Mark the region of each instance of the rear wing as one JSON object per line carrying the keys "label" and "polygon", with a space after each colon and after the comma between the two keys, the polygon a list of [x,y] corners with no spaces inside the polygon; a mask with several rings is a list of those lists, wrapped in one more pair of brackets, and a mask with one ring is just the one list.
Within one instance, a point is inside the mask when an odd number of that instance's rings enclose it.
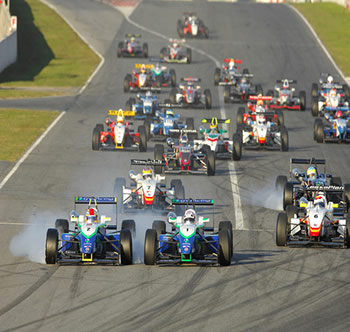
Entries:
{"label": "rear wing", "polygon": [[154,65],[152,64],[135,64],[134,67],[135,69],[139,69],[143,67],[147,69],[153,69],[154,67]]}
{"label": "rear wing", "polygon": [[[135,116],[135,112],[134,111],[126,110],[109,110],[108,113],[108,115],[112,115],[117,116],[119,114],[125,117],[133,117]],[[120,114],[121,113],[123,114]]]}
{"label": "rear wing", "polygon": [[291,158],[290,161],[290,174],[292,174],[293,163],[294,164],[299,164],[312,166],[311,165],[317,166],[318,165],[324,165],[324,173],[326,173],[326,160],[324,159],[319,159],[313,158],[309,159],[299,158]]}
{"label": "rear wing", "polygon": [[286,81],[288,81],[289,84],[296,84],[297,82],[297,80],[281,79],[283,80],[276,80],[276,83],[281,84]]}
{"label": "rear wing", "polygon": [[211,117],[213,118],[203,118],[201,122],[204,123],[209,123],[214,124],[223,123],[230,124],[230,119],[219,119],[215,117]]}
{"label": "rear wing", "polygon": [[247,74],[247,73],[245,74],[241,73],[238,73],[234,74],[235,77],[240,78],[244,77],[249,78],[255,77],[254,76],[254,74],[249,74],[251,73]]}
{"label": "rear wing", "polygon": [[84,196],[76,196],[74,200],[74,203],[77,204],[90,204],[88,205],[95,204],[93,205],[102,204],[117,204],[117,197],[111,196],[104,197]]}
{"label": "rear wing", "polygon": [[181,78],[181,81],[186,82],[192,82],[190,81],[197,82],[201,82],[201,79],[199,78],[189,77],[185,77],[187,78]]}
{"label": "rear wing", "polygon": [[194,205],[209,206],[214,205],[214,200],[212,199],[172,199],[172,205],[187,205],[191,204]]}
{"label": "rear wing", "polygon": [[224,62],[226,63],[233,62],[236,64],[242,64],[242,60],[238,59],[230,58],[224,58]]}
{"label": "rear wing", "polygon": [[163,160],[155,160],[147,159],[149,160],[135,159],[131,159],[130,165],[145,166],[165,166],[166,164],[167,163]]}
{"label": "rear wing", "polygon": [[252,112],[249,114],[257,116],[263,116],[267,117],[274,116],[278,113],[272,112]]}
{"label": "rear wing", "polygon": [[314,192],[323,192],[330,193],[328,192],[337,193],[343,193],[344,191],[344,186],[336,186],[330,185],[328,186],[308,186],[304,189],[307,191]]}
{"label": "rear wing", "polygon": [[134,37],[137,38],[141,38],[141,34],[133,34],[127,33],[129,34],[125,34],[125,37],[128,38]]}
{"label": "rear wing", "polygon": [[180,134],[178,135],[185,134],[196,134],[197,132],[197,130],[195,129],[169,129],[169,134]]}
{"label": "rear wing", "polygon": [[183,106],[182,102],[181,104],[164,103],[159,103],[158,106],[162,108],[182,108]]}
{"label": "rear wing", "polygon": [[265,101],[270,101],[272,100],[272,96],[263,96],[251,95],[250,97],[249,95],[249,100],[254,101],[262,100]]}
{"label": "rear wing", "polygon": [[177,44],[185,43],[186,40],[184,39],[178,40],[180,39],[169,39],[169,43],[179,43]]}

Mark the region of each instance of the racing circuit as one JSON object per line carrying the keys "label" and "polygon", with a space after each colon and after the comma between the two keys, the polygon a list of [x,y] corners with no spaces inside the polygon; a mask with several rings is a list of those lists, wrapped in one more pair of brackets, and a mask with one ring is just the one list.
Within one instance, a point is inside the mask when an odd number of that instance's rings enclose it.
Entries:
{"label": "racing circuit", "polygon": [[[94,330],[140,331],[191,330],[217,331],[276,330],[340,330],[349,326],[349,251],[342,249],[297,248],[277,247],[275,243],[275,227],[283,193],[274,193],[276,175],[289,175],[289,158],[326,158],[328,172],[342,177],[343,183],[350,183],[348,167],[350,161],[349,146],[342,144],[316,144],[313,139],[313,118],[310,111],[311,84],[319,79],[320,72],[338,73],[305,23],[291,7],[281,4],[253,4],[248,2],[170,1],[142,0],[127,21],[120,12],[99,1],[70,0],[49,0],[104,58],[104,63],[87,87],[78,96],[24,100],[0,101],[0,106],[55,109],[66,112],[58,122],[4,185],[0,192],[1,292],[0,331]],[[209,40],[190,40],[186,43],[192,47],[192,64],[174,66],[178,78],[190,75],[202,78],[201,87],[211,89],[213,108],[209,110],[189,109],[179,110],[186,117],[190,113],[197,127],[203,117],[220,116],[235,119],[238,104],[224,105],[222,91],[214,85],[213,76],[215,68],[226,57],[239,57],[255,76],[254,81],[262,84],[264,92],[273,87],[275,80],[286,76],[298,80],[298,89],[307,91],[307,108],[306,112],[284,111],[290,147],[288,152],[261,151],[245,151],[240,162],[217,161],[216,176],[181,176],[187,197],[215,199],[214,221],[215,225],[221,220],[230,220],[233,224],[234,251],[231,267],[168,266],[146,266],[142,264],[116,267],[106,266],[51,266],[43,264],[46,228],[53,226],[55,218],[65,218],[73,207],[73,198],[77,195],[117,195],[119,178],[124,177],[129,184],[128,173],[131,158],[152,158],[154,143],[150,143],[146,153],[91,151],[91,137],[93,126],[104,121],[108,110],[124,105],[130,95],[123,92],[123,79],[137,60],[116,57],[116,46],[126,33],[141,33],[143,40],[148,42],[150,56],[157,56],[161,48],[167,46],[167,37],[176,37],[176,21],[186,11],[196,12],[210,29]],[[156,216],[140,213],[135,216],[138,233],[134,241],[136,263],[142,263],[144,233]],[[236,127],[233,120],[228,129],[231,136]],[[160,95],[160,100],[170,97],[168,91]],[[23,226],[28,223],[35,225],[34,231]],[[169,176],[167,183],[179,176]],[[1,181],[7,175],[2,172]]]}

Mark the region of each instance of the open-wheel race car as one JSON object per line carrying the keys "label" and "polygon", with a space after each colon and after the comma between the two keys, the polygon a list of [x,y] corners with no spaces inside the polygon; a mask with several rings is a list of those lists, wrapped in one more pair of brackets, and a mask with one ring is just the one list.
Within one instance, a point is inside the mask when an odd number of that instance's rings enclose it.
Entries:
{"label": "open-wheel race car", "polygon": [[224,136],[228,131],[218,127],[220,123],[221,124],[229,124],[231,119],[219,119],[216,117],[211,118],[206,118],[202,119],[202,123],[210,123],[209,128],[202,126],[199,129],[200,134],[202,134],[202,139],[194,139],[194,145],[196,150],[201,150],[210,148],[210,150],[214,152],[217,158],[233,158],[233,141]]}
{"label": "open-wheel race car", "polygon": [[144,262],[147,265],[164,264],[212,264],[226,266],[231,264],[233,248],[232,225],[231,221],[221,221],[218,226],[218,231],[214,232],[214,227],[205,227],[205,224],[210,222],[209,218],[197,215],[196,207],[201,206],[214,205],[214,201],[210,199],[175,199],[172,204],[186,206],[183,214],[177,215],[173,212],[168,213],[167,222],[172,225],[173,231],[169,232],[166,231],[166,223],[163,221],[155,221],[150,229],[146,230],[144,246]]}
{"label": "open-wheel race car", "polygon": [[184,186],[182,184],[181,180],[175,179],[172,180],[169,188],[166,188],[166,177],[155,173],[154,169],[162,168],[164,165],[164,160],[149,160],[131,159],[131,165],[136,166],[142,166],[143,168],[141,172],[137,173],[133,170],[129,170],[129,178],[132,180],[130,188],[123,184],[122,189],[122,208],[124,213],[129,210],[142,209],[153,209],[161,211],[168,211],[173,210],[172,200],[176,198],[184,198],[185,192]]}
{"label": "open-wheel race car", "polygon": [[186,41],[182,40],[170,39],[167,47],[163,47],[160,51],[160,61],[168,63],[183,63],[188,64],[192,62],[192,52],[190,48],[185,48],[181,45]]}
{"label": "open-wheel race car", "polygon": [[137,94],[137,98],[130,97],[127,101],[125,105],[125,110],[129,110],[135,112],[135,119],[144,119],[148,117],[152,117],[155,115],[156,111],[160,110],[161,107],[158,101],[157,95],[153,95],[151,91],[147,91],[144,95],[140,94]]}
{"label": "open-wheel race car", "polygon": [[[290,173],[289,177],[282,175],[277,176],[275,185],[276,190],[283,191],[283,209],[285,210],[289,204],[298,207],[299,207],[301,198],[305,198],[312,201],[314,192],[312,191],[307,191],[308,186],[319,186],[323,187],[340,186],[342,185],[342,179],[338,177],[326,173],[326,160],[313,158],[308,159],[302,158],[290,158]],[[348,183],[344,187],[345,198],[350,201],[350,188]],[[343,198],[340,196],[336,197],[333,193],[332,196],[327,198],[327,199],[337,203]],[[294,166],[297,165],[304,165],[307,170],[300,170]]]}
{"label": "open-wheel race car", "polygon": [[162,85],[161,81],[154,78],[151,71],[155,66],[152,64],[135,64],[132,74],[127,74],[124,79],[123,84],[124,92],[140,92],[150,90],[159,93],[161,92]]}
{"label": "open-wheel race car", "polygon": [[[240,67],[235,65],[237,64],[241,64],[242,60],[237,59],[233,58],[224,58],[224,62],[222,65],[221,69],[216,67],[214,75],[214,84],[217,85],[222,86],[226,86],[235,85],[240,77],[236,76],[239,75],[239,71]],[[243,74],[247,74],[249,70],[245,68],[243,71]]]}
{"label": "open-wheel race car", "polygon": [[117,53],[117,57],[142,57],[147,58],[148,56],[148,44],[146,43],[141,44],[140,40],[141,36],[140,34],[126,34],[125,36],[125,40],[121,42],[118,43]]}
{"label": "open-wheel race car", "polygon": [[156,169],[156,173],[164,171],[165,173],[180,174],[201,174],[210,176],[215,175],[216,167],[215,152],[211,151],[210,146],[204,146],[199,150],[195,149],[193,141],[190,141],[188,136],[194,135],[198,134],[196,130],[180,129],[174,129],[170,131],[170,135],[175,135],[180,138],[168,137],[167,142],[169,147],[168,151],[164,151],[164,146],[160,144],[156,144],[154,150],[154,158],[159,160],[160,159],[165,161],[165,166],[161,169]]}
{"label": "open-wheel race car", "polygon": [[167,66],[165,66],[159,62],[156,62],[151,70],[151,75],[152,80],[157,82],[159,81],[160,86],[163,87],[175,87],[176,85],[176,71],[173,69],[168,70]]}
{"label": "open-wheel race car", "polygon": [[275,92],[272,90],[267,91],[267,95],[273,97],[269,105],[271,109],[299,110],[304,111],[306,107],[306,95],[305,91],[300,91],[298,97],[294,95],[295,89],[290,86],[291,84],[295,84],[298,82],[295,80],[284,79],[280,80],[277,80],[274,88]]}
{"label": "open-wheel race car", "polygon": [[180,38],[188,37],[195,38],[209,38],[209,31],[208,27],[204,25],[203,21],[196,16],[196,13],[186,12],[185,12],[183,16],[182,21],[180,18],[177,22],[177,31]]}
{"label": "open-wheel race car", "polygon": [[144,126],[138,126],[138,132],[136,133],[130,127],[133,123],[126,120],[127,117],[133,117],[136,113],[132,111],[119,110],[109,110],[108,115],[113,115],[117,117],[115,121],[108,118],[105,119],[106,130],[103,124],[97,124],[93,130],[92,139],[92,150],[137,150],[144,153],[147,149],[147,143],[146,130]]}
{"label": "open-wheel race car", "polygon": [[126,265],[132,264],[133,253],[132,248],[132,235],[129,229],[122,229],[118,231],[116,225],[106,225],[111,222],[111,218],[104,215],[100,215],[98,205],[105,204],[117,205],[117,197],[93,197],[77,196],[74,201],[75,205],[80,204],[89,205],[84,214],[77,213],[76,208],[70,213],[70,222],[74,224],[74,230],[69,230],[69,221],[66,219],[57,219],[55,223],[55,228],[49,228],[47,231],[46,241],[45,260],[47,264],[59,264],[68,263],[72,264],[76,263],[95,264],[99,263],[117,265],[121,264]]}
{"label": "open-wheel race car", "polygon": [[301,198],[299,206],[288,205],[285,212],[278,213],[276,228],[276,242],[277,246],[297,246],[316,245],[330,247],[345,247],[350,248],[350,216],[348,212],[348,204],[344,204],[344,199],[337,204],[327,198],[336,195],[343,195],[344,187],[330,186],[309,186],[305,191],[313,193],[308,196],[313,197],[309,200],[304,197]]}
{"label": "open-wheel race car", "polygon": [[197,107],[202,108],[211,109],[212,105],[212,100],[211,93],[209,89],[205,89],[203,93],[200,90],[201,86],[198,84],[201,80],[198,78],[188,77],[186,78],[182,78],[178,88],[172,88],[170,95],[170,102],[173,104],[179,104],[183,107]]}

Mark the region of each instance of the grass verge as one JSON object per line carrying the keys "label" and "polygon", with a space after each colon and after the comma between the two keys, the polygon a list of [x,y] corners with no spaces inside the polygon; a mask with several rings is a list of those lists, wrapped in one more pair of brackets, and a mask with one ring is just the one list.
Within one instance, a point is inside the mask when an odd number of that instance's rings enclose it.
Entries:
{"label": "grass verge", "polygon": [[[88,78],[99,63],[100,59],[79,37],[64,21],[64,20],[51,9],[37,0],[18,0],[10,2],[11,8],[11,14],[18,16],[18,59],[17,63],[12,65],[0,74],[0,86],[7,87],[79,87],[85,84]],[[13,90],[12,97],[33,97],[33,91],[17,91]],[[43,91],[43,95],[58,95],[54,93],[49,94]],[[0,90],[2,95],[7,96],[6,92]],[[35,96],[39,96],[36,91]]]}
{"label": "grass verge", "polygon": [[350,49],[350,11],[340,5],[333,3],[306,3],[304,4],[293,4],[303,15],[309,22],[339,67],[346,77],[350,77],[350,63],[349,59]]}
{"label": "grass verge", "polygon": [[0,141],[2,142],[0,150],[0,160],[12,162],[16,161],[27,149],[46,129],[58,115],[58,111],[25,110],[14,109],[0,109]]}

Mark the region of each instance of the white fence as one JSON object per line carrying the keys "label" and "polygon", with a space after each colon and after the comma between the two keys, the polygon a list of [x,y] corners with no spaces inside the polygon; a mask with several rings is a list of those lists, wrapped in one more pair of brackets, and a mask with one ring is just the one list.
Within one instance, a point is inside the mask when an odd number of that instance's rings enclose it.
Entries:
{"label": "white fence", "polygon": [[14,16],[11,17],[9,9],[10,0],[0,0],[0,72],[12,63],[16,62],[17,58],[17,18]]}

